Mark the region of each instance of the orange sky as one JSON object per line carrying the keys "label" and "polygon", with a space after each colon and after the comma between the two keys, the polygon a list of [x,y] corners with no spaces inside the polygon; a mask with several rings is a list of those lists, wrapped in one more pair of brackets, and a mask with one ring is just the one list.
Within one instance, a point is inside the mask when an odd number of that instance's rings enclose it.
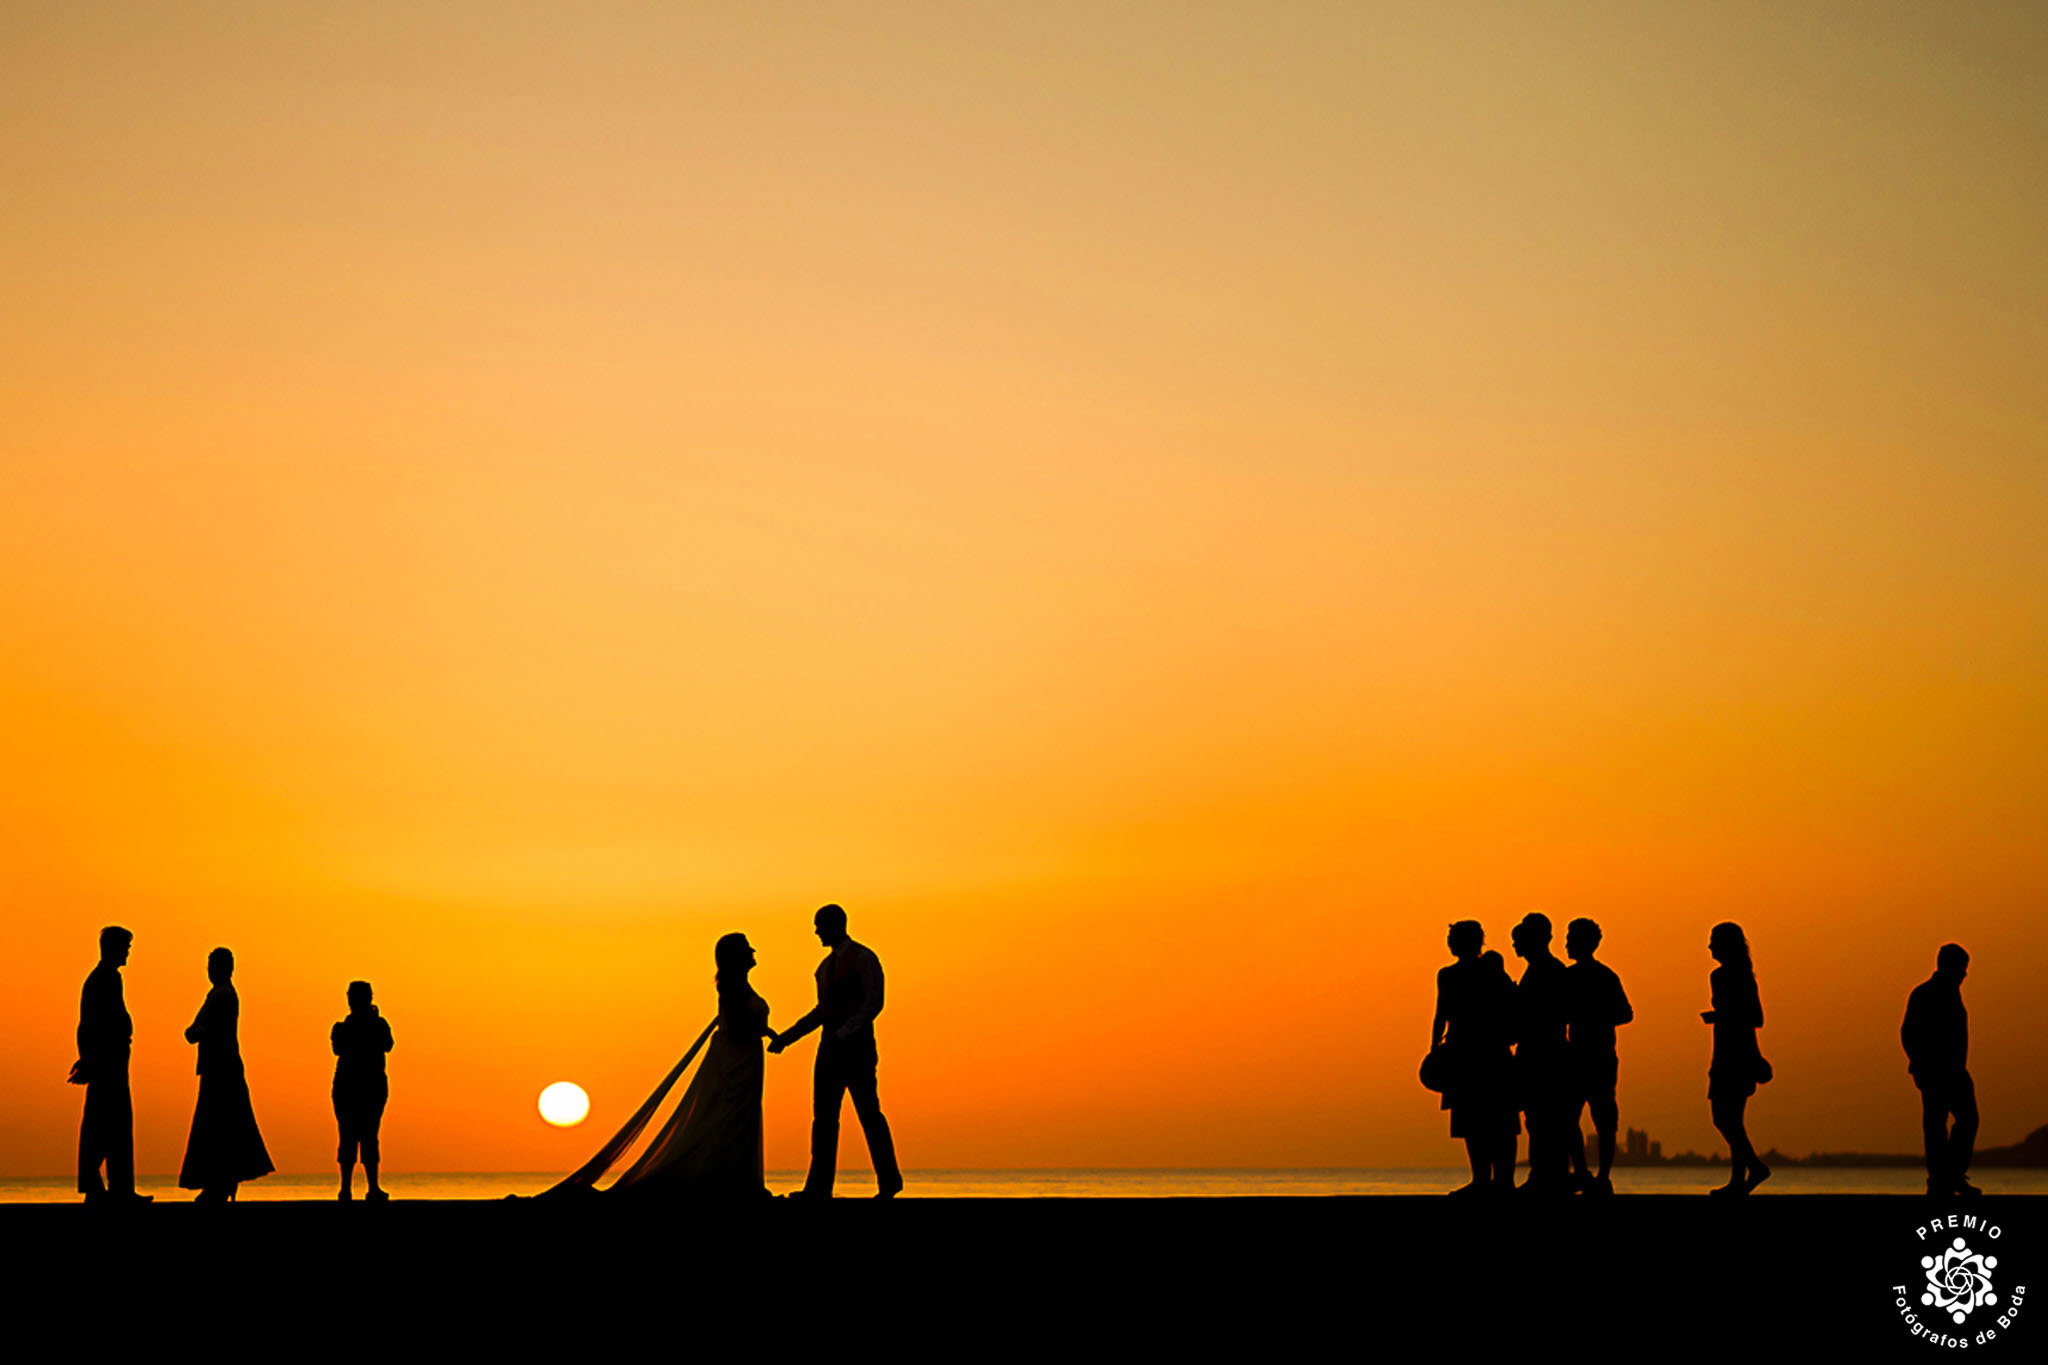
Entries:
{"label": "orange sky", "polygon": [[[393,1169],[568,1169],[640,1098],[711,1013],[711,942],[748,931],[778,1023],[807,1005],[814,906],[838,899],[889,970],[882,1085],[907,1166],[1457,1164],[1441,1113],[1415,1082],[1447,920],[1594,914],[1639,1011],[1623,1038],[1623,1121],[1706,1150],[1706,930],[1731,916],[1751,931],[1778,1077],[1751,1109],[1759,1146],[1914,1149],[1919,1115],[1895,1037],[1904,996],[1950,937],[1978,955],[1968,988],[1986,1145],[2048,1122],[2039,911],[2048,892],[2048,412],[2039,373],[2048,305],[2048,21],[2029,7],[1256,5],[531,6],[472,4],[10,6],[0,80],[0,879],[9,943],[0,960],[0,1175],[69,1170],[80,1093],[61,1084],[98,925],[131,926],[140,1167],[176,1169],[196,1084],[182,1039],[216,942],[236,949],[253,1096],[280,1167],[316,1171],[332,1160],[326,1036],[349,978],[372,978],[398,1036],[386,1152]],[[768,1164],[803,1160],[810,1044],[770,1068]],[[565,1134],[535,1116],[538,1089],[566,1077],[592,1091],[594,1123]]]}

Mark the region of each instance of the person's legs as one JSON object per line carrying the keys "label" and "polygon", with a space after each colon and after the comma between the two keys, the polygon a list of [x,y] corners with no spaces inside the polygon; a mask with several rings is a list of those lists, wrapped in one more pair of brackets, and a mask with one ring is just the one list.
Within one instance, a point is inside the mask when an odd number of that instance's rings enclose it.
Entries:
{"label": "person's legs", "polygon": [[1610,1061],[1596,1075],[1590,1088],[1587,1105],[1596,1133],[1598,1149],[1598,1179],[1604,1181],[1610,1179],[1618,1131],[1617,1075],[1614,1064]]}
{"label": "person's legs", "polygon": [[1949,1107],[1944,1088],[1931,1080],[1919,1086],[1922,1103],[1922,1127],[1928,1189],[1931,1194],[1944,1194],[1952,1191],[1955,1178],[1950,1168]]}
{"label": "person's legs", "polygon": [[[1736,1095],[1729,1100],[1734,1133],[1729,1140],[1729,1169],[1745,1194],[1764,1182],[1772,1171],[1757,1154],[1757,1148],[1749,1139],[1749,1095]],[[1737,1150],[1741,1150],[1741,1166],[1736,1166]]]}
{"label": "person's legs", "polygon": [[104,1083],[90,1081],[86,1086],[79,1136],[77,1191],[89,1197],[104,1196],[106,1189],[101,1173],[101,1166],[106,1154],[105,1130],[106,1124]]}
{"label": "person's legs", "polygon": [[1967,1173],[1974,1154],[1974,1141],[1979,1125],[1979,1116],[1972,1078],[1965,1071],[1959,1077],[1949,1102],[1954,1118],[1949,1147],[1949,1170],[1953,1189],[1962,1190],[1967,1186]]}
{"label": "person's legs", "polygon": [[382,1201],[385,1197],[379,1182],[379,1170],[381,1159],[380,1138],[381,1118],[385,1103],[384,1097],[379,1096],[373,1106],[366,1106],[358,1132],[361,1157],[367,1183],[367,1196],[373,1201]]}
{"label": "person's legs", "polygon": [[1569,1121],[1564,1129],[1566,1150],[1572,1176],[1576,1182],[1584,1183],[1589,1177],[1582,1117],[1584,1107],[1583,1096],[1574,1096],[1568,1107]]}
{"label": "person's legs", "polygon": [[1770,1173],[1759,1159],[1746,1133],[1745,1115],[1748,1095],[1736,1094],[1715,1099],[1712,1103],[1713,1124],[1730,1145],[1730,1179],[1727,1188],[1744,1192]]}
{"label": "person's legs", "polygon": [[1610,1098],[1606,1112],[1595,1120],[1597,1151],[1597,1179],[1604,1181],[1611,1179],[1611,1170],[1616,1152],[1618,1132],[1618,1117],[1617,1108]]}
{"label": "person's legs", "polygon": [[900,1191],[904,1185],[894,1150],[891,1131],[879,1104],[876,1069],[872,1063],[859,1066],[848,1078],[847,1087],[866,1139],[878,1186],[878,1194],[888,1197]]}
{"label": "person's legs", "polygon": [[1560,1108],[1552,1097],[1546,1096],[1541,1104],[1530,1112],[1529,1182],[1545,1188],[1562,1185],[1562,1177],[1568,1172],[1569,1164]]}
{"label": "person's legs", "polygon": [[1560,1188],[1572,1189],[1574,1175],[1583,1169],[1583,1140],[1578,1123],[1578,1109],[1568,1081],[1562,1077],[1551,1104],[1551,1120],[1554,1136],[1553,1171]]}
{"label": "person's legs", "polygon": [[1528,1176],[1522,1188],[1555,1191],[1567,1188],[1569,1169],[1569,1137],[1572,1131],[1568,1107],[1560,1103],[1554,1093],[1545,1093],[1524,1111],[1528,1138]]}
{"label": "person's legs", "polygon": [[1491,1177],[1492,1159],[1490,1148],[1493,1144],[1492,1138],[1468,1136],[1464,1140],[1472,1177],[1470,1188],[1484,1187]]}
{"label": "person's legs", "polygon": [[106,1101],[102,1108],[104,1125],[101,1131],[101,1145],[106,1167],[106,1185],[108,1192],[117,1197],[132,1196],[135,1192],[133,1110],[127,1067],[124,1061],[118,1074],[105,1081]]}
{"label": "person's legs", "polygon": [[846,1088],[846,1080],[835,1056],[821,1045],[814,1071],[814,1113],[811,1138],[811,1163],[802,1192],[808,1197],[831,1198],[835,1179],[841,1102]]}
{"label": "person's legs", "polygon": [[1537,1092],[1526,1114],[1530,1139],[1529,1158],[1530,1183],[1542,1188],[1566,1189],[1572,1168],[1571,1150],[1577,1131],[1569,1071],[1558,1058],[1543,1070],[1537,1079]]}
{"label": "person's legs", "polygon": [[1743,1129],[1742,1104],[1740,1097],[1717,1096],[1710,1099],[1712,1124],[1729,1146],[1729,1179],[1723,1189],[1733,1189],[1741,1184],[1745,1166],[1746,1134]]}
{"label": "person's legs", "polygon": [[353,1200],[352,1184],[358,1149],[357,1136],[348,1104],[340,1094],[333,1096],[333,1109],[337,1123],[338,1137],[337,1161],[340,1171],[339,1201]]}

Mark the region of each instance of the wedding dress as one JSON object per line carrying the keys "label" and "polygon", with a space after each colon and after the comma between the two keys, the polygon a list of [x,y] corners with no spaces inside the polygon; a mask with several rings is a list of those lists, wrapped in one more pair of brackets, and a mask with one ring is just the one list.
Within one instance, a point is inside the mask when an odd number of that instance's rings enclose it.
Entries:
{"label": "wedding dress", "polygon": [[542,1194],[541,1199],[596,1192],[597,1183],[624,1155],[694,1059],[702,1052],[703,1060],[670,1117],[640,1155],[604,1193],[618,1196],[706,1199],[765,1198],[761,1105],[764,1067],[761,1039],[767,1032],[768,1005],[745,984],[721,993],[720,1013],[621,1130],[585,1166]]}

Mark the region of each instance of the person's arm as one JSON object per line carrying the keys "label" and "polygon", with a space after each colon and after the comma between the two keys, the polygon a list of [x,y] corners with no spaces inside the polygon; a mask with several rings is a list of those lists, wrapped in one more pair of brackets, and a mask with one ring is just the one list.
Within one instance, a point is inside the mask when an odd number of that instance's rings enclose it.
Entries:
{"label": "person's arm", "polygon": [[207,1035],[210,1026],[214,1023],[217,1010],[217,988],[208,993],[192,1024],[185,1031],[185,1038],[188,1043],[198,1043]]}
{"label": "person's arm", "polygon": [[338,1057],[342,1056],[342,1033],[345,1026],[344,1022],[338,1022],[330,1029],[330,1041],[332,1053]]}
{"label": "person's arm", "polygon": [[862,1000],[855,1012],[835,1031],[841,1041],[849,1040],[864,1028],[869,1028],[882,1009],[884,1002],[884,980],[878,957],[871,951],[863,951],[854,964],[854,970],[862,987]]}
{"label": "person's arm", "polygon": [[1431,1031],[1430,1051],[1434,1051],[1444,1040],[1448,1022],[1446,1004],[1445,975],[1448,968],[1440,970],[1437,976],[1436,1002]]}
{"label": "person's arm", "polygon": [[800,1039],[819,1027],[821,1021],[822,999],[820,1004],[802,1017],[789,1029],[773,1039],[769,1046],[769,1051],[779,1053],[788,1045]]}
{"label": "person's arm", "polygon": [[1615,980],[1615,994],[1616,1016],[1613,1021],[1616,1026],[1630,1024],[1634,1018],[1632,1006],[1626,995],[1625,990],[1617,976]]}
{"label": "person's arm", "polygon": [[94,999],[94,981],[89,976],[81,992],[79,1020],[76,1036],[78,1054],[81,1061],[90,1061],[95,1051],[95,1023],[96,1003]]}
{"label": "person's arm", "polygon": [[395,1044],[393,1033],[387,1020],[380,1017],[379,1022],[382,1033],[382,1049],[387,1053],[393,1050]]}
{"label": "person's arm", "polygon": [[89,1082],[93,1052],[92,1032],[89,1027],[93,1009],[93,980],[89,977],[82,990],[78,1028],[76,1032],[77,1057],[67,1078],[69,1084],[85,1084]]}

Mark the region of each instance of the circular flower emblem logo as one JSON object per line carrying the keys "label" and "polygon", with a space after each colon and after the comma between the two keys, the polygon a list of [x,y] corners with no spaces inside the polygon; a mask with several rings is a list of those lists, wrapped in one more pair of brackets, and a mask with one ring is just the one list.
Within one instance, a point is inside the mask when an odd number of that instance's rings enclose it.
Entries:
{"label": "circular flower emblem logo", "polygon": [[1978,1307],[1997,1303],[1990,1272],[1997,1266],[1997,1257],[1980,1255],[1971,1251],[1962,1237],[1956,1237],[1949,1249],[1936,1256],[1923,1256],[1920,1263],[1926,1271],[1926,1288],[1921,1297],[1921,1303],[1947,1313],[1955,1324],[1960,1324]]}

